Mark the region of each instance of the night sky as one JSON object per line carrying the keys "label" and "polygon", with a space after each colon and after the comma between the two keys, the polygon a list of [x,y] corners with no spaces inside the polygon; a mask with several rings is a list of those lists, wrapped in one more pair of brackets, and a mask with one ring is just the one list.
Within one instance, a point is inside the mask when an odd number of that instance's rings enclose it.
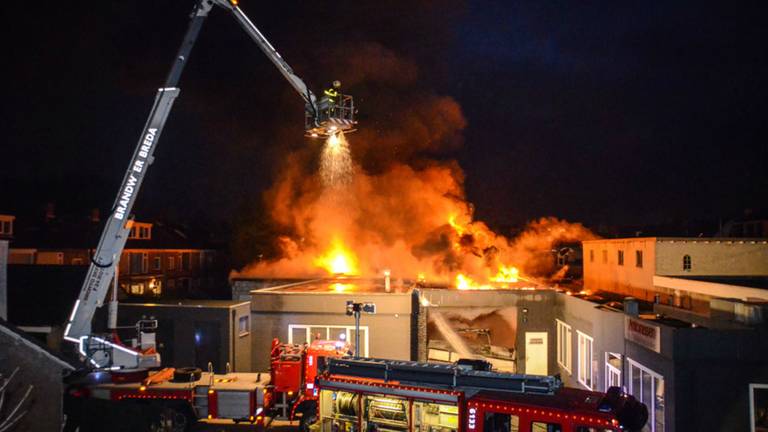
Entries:
{"label": "night sky", "polygon": [[[517,224],[539,216],[555,216],[592,225],[660,222],[674,219],[727,218],[741,216],[746,208],[765,211],[768,199],[768,140],[766,136],[766,23],[758,6],[708,5],[702,2],[636,2],[624,7],[611,2],[487,2],[242,1],[241,6],[298,73],[317,92],[333,79],[351,79],[361,114],[361,128],[380,130],[400,125],[387,123],[390,112],[407,110],[410,92],[452,97],[460,104],[467,122],[460,145],[446,145],[428,157],[457,160],[466,173],[467,196],[476,206],[477,217],[496,225]],[[164,79],[186,27],[192,0],[172,0],[160,2],[12,2],[5,5],[4,18],[13,35],[6,40],[3,133],[0,172],[0,210],[33,215],[51,201],[64,213],[111,205],[155,94]],[[260,201],[287,151],[320,143],[303,139],[303,103],[227,12],[213,9],[181,81],[181,89],[135,211],[140,218],[229,221],[245,204]],[[356,64],[371,45],[391,54],[418,77],[409,85],[396,86],[362,77],[348,78],[340,65]]]}

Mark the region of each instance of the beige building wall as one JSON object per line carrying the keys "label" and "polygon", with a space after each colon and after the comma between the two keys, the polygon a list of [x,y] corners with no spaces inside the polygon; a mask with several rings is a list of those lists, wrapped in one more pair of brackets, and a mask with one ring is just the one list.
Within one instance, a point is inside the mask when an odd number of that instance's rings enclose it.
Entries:
{"label": "beige building wall", "polygon": [[[653,276],[768,276],[768,239],[695,238],[651,237],[646,238],[604,239],[583,242],[584,268],[584,286],[586,290],[603,290],[631,296],[648,301],[654,301],[659,294],[659,301],[697,311],[707,312],[710,296],[695,292],[684,292],[655,284]],[[637,264],[637,252],[642,252],[642,267]],[[623,263],[619,262],[619,252],[623,252]]]}
{"label": "beige building wall", "polygon": [[[610,291],[642,298],[653,297],[653,277],[655,273],[656,251],[656,238],[631,238],[625,239],[596,240],[583,242],[584,282],[584,289],[594,291],[599,290]],[[623,262],[620,262],[620,252],[623,253]]]}
{"label": "beige building wall", "polygon": [[252,339],[252,371],[266,371],[269,367],[269,355],[272,339],[277,338],[284,342],[289,342],[289,326],[354,326],[355,322],[354,317],[346,315],[346,301],[371,302],[376,305],[376,315],[362,314],[360,325],[368,328],[368,356],[373,357],[406,360],[411,360],[412,293],[356,293],[251,291]]}
{"label": "beige building wall", "polygon": [[[768,276],[768,240],[762,239],[702,239],[680,238],[658,238],[657,243],[656,275],[664,276]],[[683,260],[687,254],[690,258],[690,269],[684,269]]]}

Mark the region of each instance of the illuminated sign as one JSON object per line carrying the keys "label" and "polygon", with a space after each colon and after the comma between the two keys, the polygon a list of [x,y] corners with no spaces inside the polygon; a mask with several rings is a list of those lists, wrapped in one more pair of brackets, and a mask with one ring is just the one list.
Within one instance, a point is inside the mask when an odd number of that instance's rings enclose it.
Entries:
{"label": "illuminated sign", "polygon": [[625,319],[625,338],[654,351],[660,354],[660,328],[645,321],[626,316]]}

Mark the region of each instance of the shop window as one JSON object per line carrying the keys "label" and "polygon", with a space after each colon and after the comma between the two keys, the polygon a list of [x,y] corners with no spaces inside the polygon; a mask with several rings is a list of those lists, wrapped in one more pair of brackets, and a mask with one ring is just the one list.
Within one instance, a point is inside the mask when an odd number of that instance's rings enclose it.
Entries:
{"label": "shop window", "polygon": [[250,331],[250,316],[248,315],[244,315],[239,318],[238,325],[238,334],[239,336],[243,336],[247,335]]}
{"label": "shop window", "polygon": [[628,358],[628,381],[629,393],[648,407],[649,414],[649,418],[646,431],[654,432],[664,432],[665,391],[664,380],[661,375]]}
{"label": "shop window", "polygon": [[690,255],[684,255],[683,258],[683,270],[686,271],[691,271],[691,259]]}
{"label": "shop window", "polygon": [[570,373],[572,369],[572,330],[571,326],[559,320],[556,320],[557,330],[557,356],[558,364]]}
{"label": "shop window", "polygon": [[562,432],[562,426],[557,423],[533,422],[531,426],[531,432]]}
{"label": "shop window", "polygon": [[593,338],[577,330],[578,338],[578,382],[585,386],[587,389],[592,390],[593,386],[592,372],[593,350]]}
{"label": "shop window", "polygon": [[514,415],[486,412],[484,418],[483,432],[519,432],[519,417]]}
{"label": "shop window", "polygon": [[617,261],[619,266],[623,266],[624,264],[624,251],[622,250],[618,250],[617,253]]}
{"label": "shop window", "polygon": [[[346,340],[353,344],[355,341],[355,326],[307,325],[290,324],[288,327],[288,342],[296,344],[310,343],[318,337],[325,340]],[[369,357],[369,332],[367,326],[360,326],[360,356]]]}
{"label": "shop window", "polygon": [[637,250],[635,251],[636,263],[636,267],[638,268],[642,268],[643,266],[643,251]]}

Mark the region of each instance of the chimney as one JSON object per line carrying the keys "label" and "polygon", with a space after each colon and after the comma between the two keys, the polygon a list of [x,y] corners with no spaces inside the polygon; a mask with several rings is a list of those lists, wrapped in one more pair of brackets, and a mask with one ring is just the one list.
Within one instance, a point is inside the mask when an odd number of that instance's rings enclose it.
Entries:
{"label": "chimney", "polygon": [[639,315],[639,305],[637,299],[630,297],[626,297],[623,301],[624,308],[624,312],[628,315],[636,317]]}
{"label": "chimney", "polygon": [[89,220],[92,222],[96,223],[100,221],[100,212],[98,208],[92,208],[90,214]]}

